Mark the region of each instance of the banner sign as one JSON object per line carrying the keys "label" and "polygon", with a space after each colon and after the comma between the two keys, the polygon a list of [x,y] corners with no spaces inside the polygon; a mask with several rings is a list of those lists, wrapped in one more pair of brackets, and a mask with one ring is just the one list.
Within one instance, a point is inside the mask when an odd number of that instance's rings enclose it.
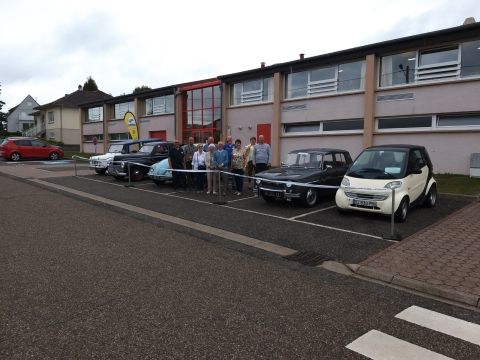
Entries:
{"label": "banner sign", "polygon": [[137,140],[138,138],[138,129],[136,119],[133,113],[129,111],[125,113],[124,117],[124,121],[128,128],[130,135],[133,140]]}

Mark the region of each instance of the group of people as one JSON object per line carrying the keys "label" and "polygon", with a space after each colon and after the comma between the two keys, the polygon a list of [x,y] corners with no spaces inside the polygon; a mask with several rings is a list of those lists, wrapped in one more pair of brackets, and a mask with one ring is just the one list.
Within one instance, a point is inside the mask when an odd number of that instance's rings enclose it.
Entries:
{"label": "group of people", "polygon": [[[227,136],[225,142],[220,141],[215,145],[213,137],[209,137],[207,143],[195,145],[193,137],[189,137],[187,145],[181,146],[179,140],[175,140],[174,145],[169,152],[169,165],[172,170],[173,186],[175,190],[184,191],[189,187],[196,188],[197,193],[203,193],[205,186],[205,178],[207,185],[207,194],[216,195],[218,189],[224,196],[228,188],[229,173],[233,174],[233,187],[236,195],[241,195],[243,191],[244,179],[243,174],[252,177],[257,173],[268,169],[271,164],[271,148],[265,141],[263,135],[259,135],[258,140],[254,137],[250,137],[250,143],[244,148],[240,139],[233,141],[232,136]],[[252,179],[248,177],[248,189],[252,188]],[[202,170],[215,170],[223,172],[206,172]],[[198,172],[181,171],[183,170],[197,170]]]}

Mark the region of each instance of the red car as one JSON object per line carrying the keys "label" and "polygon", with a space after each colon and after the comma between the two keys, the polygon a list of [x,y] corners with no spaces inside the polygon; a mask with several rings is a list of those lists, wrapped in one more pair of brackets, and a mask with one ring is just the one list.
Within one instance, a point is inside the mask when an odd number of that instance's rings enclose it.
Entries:
{"label": "red car", "polygon": [[52,160],[56,160],[61,158],[64,156],[64,152],[60,147],[52,145],[41,139],[28,137],[10,137],[3,140],[0,144],[0,156],[8,160],[17,161],[24,158],[48,158]]}

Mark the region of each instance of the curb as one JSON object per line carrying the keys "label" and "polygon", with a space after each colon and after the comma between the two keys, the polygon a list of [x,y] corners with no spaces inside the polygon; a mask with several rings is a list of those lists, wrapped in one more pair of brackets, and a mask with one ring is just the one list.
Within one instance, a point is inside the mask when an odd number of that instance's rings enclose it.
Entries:
{"label": "curb", "polygon": [[413,290],[445,299],[461,303],[478,308],[480,308],[480,296],[478,295],[469,294],[439,286],[430,284],[425,282],[405,277],[398,274],[388,272],[380,270],[367,266],[360,266],[355,271],[351,266],[350,268],[355,274],[382,282]]}

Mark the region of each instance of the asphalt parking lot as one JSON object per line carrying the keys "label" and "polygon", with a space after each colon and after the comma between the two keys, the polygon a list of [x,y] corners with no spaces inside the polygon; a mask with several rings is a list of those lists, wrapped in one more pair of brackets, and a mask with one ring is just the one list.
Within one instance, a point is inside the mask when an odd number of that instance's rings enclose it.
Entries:
{"label": "asphalt parking lot", "polygon": [[[390,233],[390,218],[371,214],[354,212],[345,214],[338,214],[333,197],[322,197],[314,208],[306,208],[299,204],[282,202],[268,203],[261,199],[254,197],[247,189],[241,197],[227,194],[224,205],[216,204],[219,200],[218,196],[197,194],[193,191],[174,192],[170,184],[158,186],[149,180],[133,183],[134,187],[127,187],[129,181],[118,181],[111,177],[93,174],[88,176],[50,178],[46,181],[143,208],[189,220],[291,248],[300,251],[306,251],[321,255],[326,258],[347,263],[358,263],[394,243],[382,237]],[[403,238],[407,237],[445,217],[469,203],[471,198],[441,195],[435,208],[431,209],[418,207],[411,209],[407,221],[402,224],[395,223],[395,229]],[[64,165],[44,167],[45,171],[56,171],[65,170]]]}

